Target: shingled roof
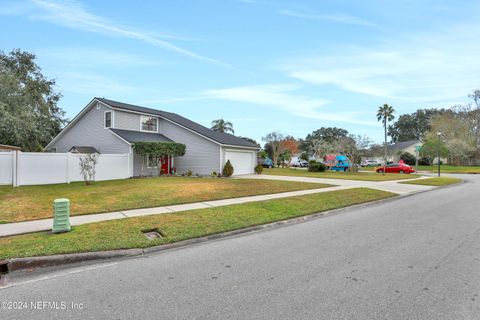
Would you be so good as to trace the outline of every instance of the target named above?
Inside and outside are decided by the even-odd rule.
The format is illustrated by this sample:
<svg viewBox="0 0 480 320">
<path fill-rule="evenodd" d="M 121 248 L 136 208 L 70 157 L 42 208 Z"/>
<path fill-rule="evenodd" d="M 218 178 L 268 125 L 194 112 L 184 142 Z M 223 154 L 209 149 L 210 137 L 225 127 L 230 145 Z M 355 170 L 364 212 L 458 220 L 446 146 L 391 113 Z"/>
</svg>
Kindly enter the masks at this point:
<svg viewBox="0 0 480 320">
<path fill-rule="evenodd" d="M 142 132 L 127 130 L 120 129 L 110 128 L 110 130 L 125 140 L 131 143 L 143 141 L 141 142 L 172 142 L 174 141 L 161 134 L 157 133 Z"/>
<path fill-rule="evenodd" d="M 201 135 L 217 142 L 221 144 L 253 148 L 258 148 L 258 146 L 248 141 L 230 134 L 221 132 L 214 131 L 197 123 L 192 121 L 177 114 L 173 113 L 150 108 L 129 104 L 102 98 L 95 98 L 99 101 L 114 108 L 132 111 L 154 115 L 156 115 L 160 117 L 171 121 L 195 132 Z"/>
<path fill-rule="evenodd" d="M 412 140 L 408 141 L 405 141 L 397 142 L 389 147 L 392 149 L 393 150 L 402 150 L 410 146 L 419 142 L 421 142 L 418 140 Z"/>
</svg>

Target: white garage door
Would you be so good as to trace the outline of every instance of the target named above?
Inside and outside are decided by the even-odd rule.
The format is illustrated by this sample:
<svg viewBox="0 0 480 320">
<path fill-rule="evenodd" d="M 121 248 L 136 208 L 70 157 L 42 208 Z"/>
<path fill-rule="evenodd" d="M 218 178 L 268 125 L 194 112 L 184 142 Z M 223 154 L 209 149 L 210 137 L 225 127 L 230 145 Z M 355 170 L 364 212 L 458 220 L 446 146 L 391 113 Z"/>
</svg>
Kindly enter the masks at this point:
<svg viewBox="0 0 480 320">
<path fill-rule="evenodd" d="M 234 175 L 251 174 L 254 172 L 253 159 L 255 153 L 251 151 L 225 151 L 225 162 L 229 159 L 234 169 Z"/>
</svg>

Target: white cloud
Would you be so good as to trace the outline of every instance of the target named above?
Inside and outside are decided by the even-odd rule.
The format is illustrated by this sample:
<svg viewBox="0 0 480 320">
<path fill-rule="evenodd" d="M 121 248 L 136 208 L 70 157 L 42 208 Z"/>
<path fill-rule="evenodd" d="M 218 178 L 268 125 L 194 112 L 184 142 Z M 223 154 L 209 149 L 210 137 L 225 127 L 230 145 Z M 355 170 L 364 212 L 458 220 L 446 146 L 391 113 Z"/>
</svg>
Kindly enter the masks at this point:
<svg viewBox="0 0 480 320">
<path fill-rule="evenodd" d="M 116 96 L 128 93 L 135 92 L 135 88 L 121 83 L 114 79 L 91 72 L 60 72 L 52 74 L 58 78 L 57 83 L 61 91 L 84 94 L 91 96 Z"/>
<path fill-rule="evenodd" d="M 185 38 L 172 35 L 159 33 L 155 35 L 151 33 L 120 25 L 112 21 L 105 17 L 99 16 L 89 12 L 80 2 L 73 0 L 60 2 L 55 0 L 30 0 L 30 3 L 34 6 L 18 8 L 12 5 L 10 10 L 2 9 L 3 14 L 26 14 L 29 18 L 45 21 L 74 29 L 137 40 L 187 57 L 223 67 L 232 68 L 229 64 L 216 59 L 201 55 L 173 44 L 162 39 L 179 39 L 184 40 Z"/>
<path fill-rule="evenodd" d="M 298 85 L 269 85 L 243 86 L 219 89 L 212 89 L 202 92 L 199 98 L 204 99 L 206 98 L 240 102 L 277 108 L 297 116 L 328 121 L 341 122 L 365 125 L 376 125 L 376 123 L 360 120 L 357 113 L 330 112 L 321 107 L 326 106 L 330 101 L 324 99 L 312 98 L 294 93 L 294 91 L 300 88 Z"/>
<path fill-rule="evenodd" d="M 480 43 L 477 38 L 480 28 L 479 23 L 452 27 L 437 33 L 426 33 L 401 36 L 384 41 L 373 46 L 357 47 L 337 47 L 333 54 L 320 54 L 285 60 L 281 62 L 279 67 L 292 77 L 310 84 L 321 85 L 335 85 L 347 91 L 354 92 L 387 99 L 393 99 L 421 103 L 441 103 L 461 100 L 472 90 L 479 87 L 478 74 L 480 74 Z"/>
<path fill-rule="evenodd" d="M 355 16 L 350 15 L 341 13 L 327 14 L 321 14 L 306 12 L 301 12 L 284 9 L 278 11 L 278 13 L 282 15 L 304 19 L 317 20 L 333 22 L 339 23 L 356 25 L 372 27 L 376 27 L 376 25 L 372 23 Z"/>
<path fill-rule="evenodd" d="M 79 47 L 50 47 L 47 48 L 36 50 L 35 53 L 40 59 L 47 59 L 53 61 L 56 65 L 63 64 L 67 66 L 73 66 L 77 68 L 82 67 L 127 67 L 132 66 L 136 67 L 141 66 L 157 66 L 166 64 L 167 62 L 160 61 L 157 59 L 149 59 L 141 56 L 110 50 L 95 48 L 94 49 Z"/>
</svg>

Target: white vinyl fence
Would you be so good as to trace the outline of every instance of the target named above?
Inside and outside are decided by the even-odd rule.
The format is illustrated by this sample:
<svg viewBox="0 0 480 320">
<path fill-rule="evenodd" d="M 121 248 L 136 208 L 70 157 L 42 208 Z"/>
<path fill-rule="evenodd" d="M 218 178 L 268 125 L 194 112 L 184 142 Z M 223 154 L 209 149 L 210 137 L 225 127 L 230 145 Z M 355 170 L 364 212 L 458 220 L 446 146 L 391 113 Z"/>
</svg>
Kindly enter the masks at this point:
<svg viewBox="0 0 480 320">
<path fill-rule="evenodd" d="M 83 181 L 83 177 L 80 172 L 79 159 L 83 155 L 79 154 L 69 153 L 25 152 L 13 151 L 11 152 L 0 152 L 0 184 L 17 186 L 24 185 L 57 184 L 55 183 L 69 183 L 75 181 Z M 99 154 L 95 178 L 96 181 L 128 178 L 132 176 L 132 159 L 130 154 Z"/>
</svg>

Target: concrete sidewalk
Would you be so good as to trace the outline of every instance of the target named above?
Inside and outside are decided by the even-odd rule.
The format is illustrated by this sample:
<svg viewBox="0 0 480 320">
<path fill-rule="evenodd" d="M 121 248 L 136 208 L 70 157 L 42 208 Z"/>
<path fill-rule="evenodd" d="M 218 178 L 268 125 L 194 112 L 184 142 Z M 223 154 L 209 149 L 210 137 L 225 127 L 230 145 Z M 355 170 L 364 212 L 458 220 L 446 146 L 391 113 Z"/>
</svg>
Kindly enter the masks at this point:
<svg viewBox="0 0 480 320">
<path fill-rule="evenodd" d="M 186 211 L 188 210 L 203 209 L 238 204 L 283 198 L 346 189 L 353 188 L 349 186 L 334 186 L 332 187 L 295 191 L 272 194 L 234 198 L 221 200 L 217 200 L 176 205 L 129 210 L 87 215 L 73 216 L 70 220 L 72 226 L 76 226 L 89 223 L 134 217 Z M 53 219 L 42 219 L 16 223 L 0 224 L 0 237 L 34 232 L 52 230 Z"/>
</svg>

